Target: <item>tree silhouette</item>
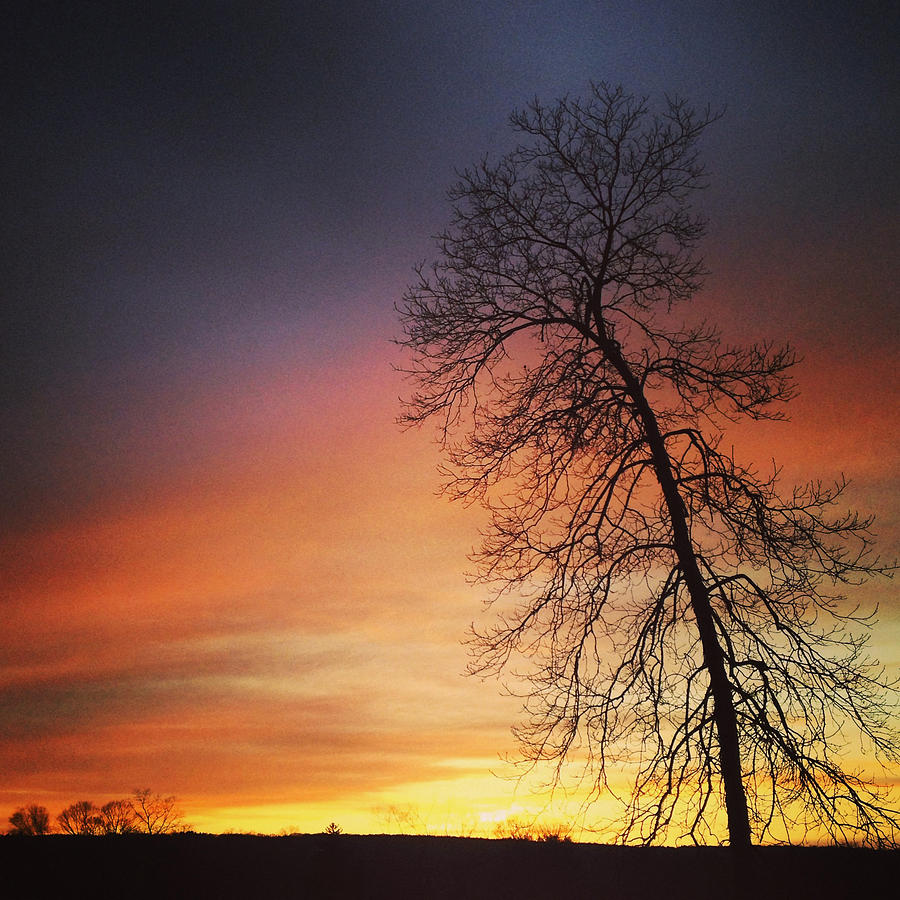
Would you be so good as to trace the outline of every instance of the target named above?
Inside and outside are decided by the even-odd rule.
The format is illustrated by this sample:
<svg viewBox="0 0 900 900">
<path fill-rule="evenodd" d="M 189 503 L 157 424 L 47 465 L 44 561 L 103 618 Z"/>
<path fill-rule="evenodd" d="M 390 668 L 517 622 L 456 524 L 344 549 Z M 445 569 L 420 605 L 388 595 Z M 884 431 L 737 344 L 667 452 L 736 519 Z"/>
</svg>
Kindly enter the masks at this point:
<svg viewBox="0 0 900 900">
<path fill-rule="evenodd" d="M 32 804 L 26 807 L 19 808 L 9 818 L 10 828 L 8 834 L 33 836 L 49 834 L 52 829 L 48 810 L 43 806 Z"/>
<path fill-rule="evenodd" d="M 164 797 L 158 794 L 153 794 L 150 789 L 135 789 L 130 804 L 133 817 L 132 822 L 135 830 L 150 834 L 167 834 L 184 829 L 182 812 L 176 808 L 176 799 L 173 795 Z"/>
<path fill-rule="evenodd" d="M 61 831 L 65 833 L 79 835 L 91 835 L 104 833 L 102 822 L 101 811 L 91 801 L 78 801 L 63 810 L 57 817 L 57 822 Z"/>
<path fill-rule="evenodd" d="M 473 635 L 473 672 L 483 676 L 524 665 L 524 719 L 516 730 L 526 763 L 554 761 L 559 779 L 566 759 L 585 759 L 598 793 L 608 788 L 609 773 L 629 765 L 636 776 L 619 837 L 646 843 L 672 837 L 702 842 L 719 839 L 723 809 L 731 845 L 821 829 L 832 837 L 879 844 L 893 840 L 898 819 L 881 789 L 845 764 L 841 751 L 855 733 L 882 761 L 897 762 L 900 751 L 891 723 L 893 688 L 864 652 L 868 619 L 847 606 L 840 590 L 885 569 L 873 555 L 868 519 L 834 510 L 846 485 L 815 482 L 784 491 L 777 477 L 740 463 L 722 437 L 728 421 L 778 419 L 791 395 L 792 349 L 773 345 L 725 346 L 714 327 L 676 322 L 675 311 L 697 291 L 705 271 L 694 251 L 706 228 L 690 200 L 705 183 L 696 143 L 716 115 L 668 98 L 661 113 L 621 89 L 599 84 L 585 100 L 566 98 L 549 107 L 536 101 L 510 118 L 523 142 L 504 158 L 463 171 L 450 193 L 452 223 L 438 238 L 438 255 L 398 304 L 414 387 L 401 420 L 410 425 L 434 420 L 449 463 L 445 488 L 450 497 L 484 502 L 492 517 L 476 560 L 480 580 L 491 585 L 496 624 Z"/>
<path fill-rule="evenodd" d="M 128 834 L 136 831 L 135 818 L 131 801 L 124 799 L 118 799 L 107 802 L 99 809 L 99 820 L 101 833 L 109 835 L 116 834 Z"/>
</svg>

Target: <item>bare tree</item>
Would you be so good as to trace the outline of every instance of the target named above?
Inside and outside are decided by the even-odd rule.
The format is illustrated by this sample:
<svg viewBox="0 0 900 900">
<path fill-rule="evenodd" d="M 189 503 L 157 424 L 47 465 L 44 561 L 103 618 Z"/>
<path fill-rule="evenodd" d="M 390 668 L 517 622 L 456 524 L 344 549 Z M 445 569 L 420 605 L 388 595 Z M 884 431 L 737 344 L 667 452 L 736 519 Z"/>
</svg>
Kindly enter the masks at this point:
<svg viewBox="0 0 900 900">
<path fill-rule="evenodd" d="M 386 826 L 395 828 L 400 834 L 423 834 L 427 831 L 421 810 L 417 804 L 411 803 L 400 803 L 376 808 L 375 813 L 384 822 Z"/>
<path fill-rule="evenodd" d="M 153 794 L 150 789 L 135 789 L 130 804 L 133 817 L 133 823 L 135 830 L 150 834 L 166 834 L 181 830 L 185 827 L 183 823 L 183 814 L 176 806 L 176 799 L 173 795 L 164 797 L 158 794 Z"/>
<path fill-rule="evenodd" d="M 100 808 L 99 815 L 100 833 L 109 835 L 116 834 L 128 834 L 136 831 L 135 818 L 131 801 L 126 799 L 117 799 L 108 802 Z"/>
<path fill-rule="evenodd" d="M 43 806 L 32 804 L 26 807 L 19 808 L 9 818 L 10 828 L 8 833 L 15 835 L 37 836 L 49 834 L 52 829 L 48 810 Z"/>
<path fill-rule="evenodd" d="M 76 835 L 93 835 L 103 833 L 101 812 L 91 801 L 78 801 L 63 810 L 56 818 L 61 832 Z"/>
<path fill-rule="evenodd" d="M 609 773 L 630 766 L 636 777 L 619 837 L 646 843 L 664 839 L 719 840 L 723 813 L 731 845 L 825 830 L 830 837 L 880 844 L 895 839 L 898 816 L 880 786 L 848 767 L 842 754 L 855 734 L 882 763 L 897 763 L 900 751 L 891 718 L 896 696 L 882 669 L 865 655 L 867 618 L 844 603 L 843 587 L 887 571 L 872 554 L 869 518 L 835 511 L 846 482 L 783 489 L 777 476 L 740 463 L 722 437 L 729 421 L 782 418 L 795 357 L 789 346 L 725 346 L 714 327 L 676 322 L 676 311 L 696 293 L 705 271 L 694 250 L 706 227 L 690 200 L 706 181 L 696 144 L 716 115 L 668 98 L 660 114 L 620 88 L 599 85 L 583 100 L 566 98 L 549 107 L 536 101 L 510 118 L 523 143 L 505 157 L 462 172 L 450 195 L 453 222 L 438 238 L 438 257 L 399 303 L 414 390 L 401 420 L 410 425 L 434 420 L 449 462 L 446 489 L 450 497 L 484 502 L 492 517 L 476 560 L 480 579 L 493 587 L 494 625 L 473 635 L 473 672 L 484 676 L 524 665 L 524 719 L 516 730 L 526 764 L 552 760 L 558 780 L 565 760 L 585 758 L 597 792 L 607 789 Z"/>
</svg>

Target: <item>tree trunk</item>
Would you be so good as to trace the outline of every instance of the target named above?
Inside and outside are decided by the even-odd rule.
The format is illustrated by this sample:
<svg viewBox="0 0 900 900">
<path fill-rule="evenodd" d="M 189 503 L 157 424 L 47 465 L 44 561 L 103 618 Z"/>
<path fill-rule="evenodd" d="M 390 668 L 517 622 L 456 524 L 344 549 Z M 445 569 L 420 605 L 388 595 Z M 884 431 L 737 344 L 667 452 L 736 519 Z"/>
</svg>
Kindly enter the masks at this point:
<svg viewBox="0 0 900 900">
<path fill-rule="evenodd" d="M 708 671 L 713 698 L 713 713 L 719 747 L 719 758 L 725 796 L 730 846 L 744 848 L 751 846 L 752 841 L 746 797 L 743 785 L 739 738 L 731 685 L 725 669 L 724 656 L 717 637 L 708 592 L 700 570 L 687 522 L 687 511 L 676 485 L 669 457 L 656 417 L 645 396 L 641 385 L 624 358 L 617 342 L 607 334 L 596 304 L 594 310 L 598 328 L 598 341 L 606 357 L 622 378 L 644 428 L 656 475 L 664 496 L 672 528 L 674 548 L 688 589 L 702 647 L 704 664 Z"/>
</svg>

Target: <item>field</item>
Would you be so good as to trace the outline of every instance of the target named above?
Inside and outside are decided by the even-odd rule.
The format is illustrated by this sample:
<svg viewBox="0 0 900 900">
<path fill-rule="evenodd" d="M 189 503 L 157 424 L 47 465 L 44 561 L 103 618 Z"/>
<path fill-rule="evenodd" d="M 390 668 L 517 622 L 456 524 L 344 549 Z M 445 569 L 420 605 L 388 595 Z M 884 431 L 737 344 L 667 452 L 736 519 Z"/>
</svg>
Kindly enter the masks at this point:
<svg viewBox="0 0 900 900">
<path fill-rule="evenodd" d="M 193 898 L 486 898 L 549 898 L 619 900 L 634 898 L 724 900 L 730 897 L 780 899 L 883 897 L 886 885 L 895 885 L 900 874 L 900 852 L 846 848 L 756 848 L 736 861 L 726 848 L 626 848 L 589 844 L 410 836 L 297 835 L 284 837 L 184 835 L 161 837 L 138 836 L 103 838 L 60 836 L 0 839 L 0 867 L 4 894 L 11 897 L 98 898 L 114 897 Z"/>
</svg>

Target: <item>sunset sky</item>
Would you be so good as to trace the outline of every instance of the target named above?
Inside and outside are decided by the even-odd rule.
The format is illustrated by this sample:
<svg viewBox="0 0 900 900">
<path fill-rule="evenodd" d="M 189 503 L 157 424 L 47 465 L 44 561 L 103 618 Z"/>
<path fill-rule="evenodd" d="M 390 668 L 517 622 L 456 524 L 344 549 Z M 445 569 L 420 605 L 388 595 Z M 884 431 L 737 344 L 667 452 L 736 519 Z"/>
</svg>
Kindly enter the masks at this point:
<svg viewBox="0 0 900 900">
<path fill-rule="evenodd" d="M 711 225 L 702 250 L 711 274 L 697 302 L 732 338 L 791 340 L 803 356 L 791 423 L 735 433 L 738 456 L 784 464 L 785 479 L 852 477 L 851 501 L 877 515 L 881 552 L 890 559 L 900 551 L 898 492 L 898 13 L 890 3 L 442 0 L 263 2 L 23 3 L 3 27 L 2 266 L 0 618 L 0 831 L 16 806 L 39 801 L 54 814 L 75 800 L 105 801 L 144 786 L 177 797 L 198 830 L 320 830 L 333 819 L 352 832 L 393 830 L 392 805 L 435 830 L 489 824 L 513 811 L 536 812 L 544 800 L 500 777 L 518 707 L 495 683 L 465 678 L 464 631 L 482 612 L 483 591 L 464 577 L 482 514 L 436 497 L 438 453 L 429 434 L 396 427 L 402 384 L 394 304 L 448 216 L 443 192 L 461 167 L 512 146 L 506 115 L 531 99 L 583 93 L 593 78 L 659 99 L 667 91 L 726 111 L 701 146 L 712 186 L 698 200 Z M 882 605 L 874 649 L 894 676 L 900 668 L 900 611 L 895 582 L 881 582 L 858 595 Z"/>
</svg>

